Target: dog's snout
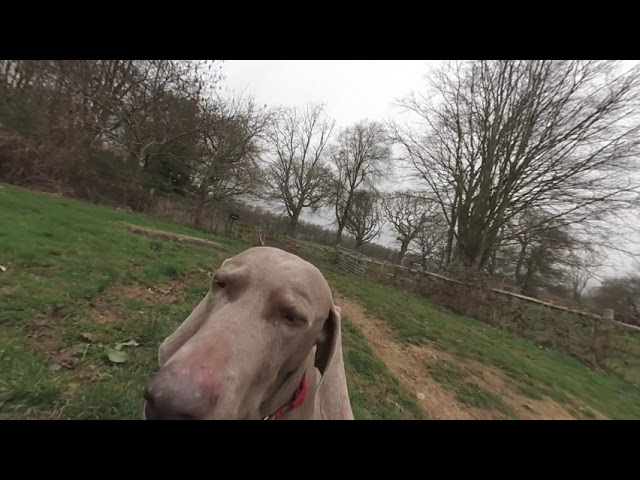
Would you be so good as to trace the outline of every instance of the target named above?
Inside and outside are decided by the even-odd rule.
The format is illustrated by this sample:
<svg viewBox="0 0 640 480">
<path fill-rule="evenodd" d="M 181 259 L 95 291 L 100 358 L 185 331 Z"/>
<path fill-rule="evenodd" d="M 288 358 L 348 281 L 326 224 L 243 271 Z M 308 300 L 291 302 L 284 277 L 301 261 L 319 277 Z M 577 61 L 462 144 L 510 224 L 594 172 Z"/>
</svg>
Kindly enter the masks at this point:
<svg viewBox="0 0 640 480">
<path fill-rule="evenodd" d="M 146 401 L 145 412 L 145 417 L 150 420 L 193 420 L 205 418 L 208 412 L 214 404 L 217 398 L 217 393 L 204 382 L 198 381 L 197 377 L 173 370 L 160 371 L 144 390 L 144 397 Z"/>
</svg>

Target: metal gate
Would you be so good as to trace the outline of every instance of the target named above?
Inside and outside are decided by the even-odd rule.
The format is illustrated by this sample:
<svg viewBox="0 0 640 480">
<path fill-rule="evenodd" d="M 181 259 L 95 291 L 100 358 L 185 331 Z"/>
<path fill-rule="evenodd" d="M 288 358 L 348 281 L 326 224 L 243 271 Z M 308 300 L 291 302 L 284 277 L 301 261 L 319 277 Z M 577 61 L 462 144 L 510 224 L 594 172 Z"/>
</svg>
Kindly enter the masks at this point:
<svg viewBox="0 0 640 480">
<path fill-rule="evenodd" d="M 337 266 L 349 272 L 360 276 L 364 276 L 366 270 L 366 266 L 371 261 L 364 255 L 339 246 L 336 246 L 336 257 L 335 262 Z"/>
</svg>

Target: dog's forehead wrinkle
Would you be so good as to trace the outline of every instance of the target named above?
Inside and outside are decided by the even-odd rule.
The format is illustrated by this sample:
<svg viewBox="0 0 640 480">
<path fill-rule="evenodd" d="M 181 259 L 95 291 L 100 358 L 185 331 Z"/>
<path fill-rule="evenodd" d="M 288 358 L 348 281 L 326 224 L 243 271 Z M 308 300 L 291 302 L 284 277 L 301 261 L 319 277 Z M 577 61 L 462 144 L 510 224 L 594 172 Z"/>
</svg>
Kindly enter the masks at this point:
<svg viewBox="0 0 640 480">
<path fill-rule="evenodd" d="M 243 277 L 250 274 L 250 270 L 248 265 L 240 263 L 232 263 L 221 266 L 214 274 L 214 278 L 221 280 Z"/>
<path fill-rule="evenodd" d="M 255 247 L 225 261 L 224 268 L 220 268 L 221 278 L 225 276 L 224 272 L 237 270 L 246 272 L 247 278 L 247 287 L 245 294 L 261 292 L 267 297 L 274 297 L 269 291 L 273 289 L 281 289 L 293 292 L 291 296 L 306 300 L 314 310 L 328 308 L 327 302 L 331 301 L 331 291 L 323 275 L 314 265 L 291 253 L 269 247 Z"/>
<path fill-rule="evenodd" d="M 315 311 L 328 309 L 330 305 L 331 299 L 330 290 L 322 288 L 321 284 L 310 280 L 307 276 L 300 276 L 280 275 L 273 278 L 276 281 L 272 282 L 266 286 L 271 290 L 270 298 L 275 301 L 283 308 L 303 308 L 315 313 Z"/>
</svg>

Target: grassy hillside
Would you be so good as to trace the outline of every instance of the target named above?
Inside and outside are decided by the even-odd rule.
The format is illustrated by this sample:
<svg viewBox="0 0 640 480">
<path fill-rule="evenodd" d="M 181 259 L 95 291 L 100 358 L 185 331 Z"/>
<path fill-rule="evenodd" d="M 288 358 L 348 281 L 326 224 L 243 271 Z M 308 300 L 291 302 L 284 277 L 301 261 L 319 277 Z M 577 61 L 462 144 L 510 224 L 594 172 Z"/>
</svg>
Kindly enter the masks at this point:
<svg viewBox="0 0 640 480">
<path fill-rule="evenodd" d="M 157 346 L 190 312 L 206 292 L 209 280 L 208 274 L 226 258 L 248 246 L 133 214 L 3 186 L 0 190 L 0 263 L 7 270 L 0 273 L 0 363 L 3 374 L 0 378 L 0 418 L 35 418 L 126 419 L 139 418 L 143 387 L 157 367 Z M 402 391 L 383 363 L 376 359 L 356 328 L 346 325 L 345 345 L 350 381 L 353 385 L 354 409 L 358 418 L 417 418 L 423 416 L 410 394 Z M 223 245 L 224 251 L 162 241 L 130 233 L 122 222 L 205 238 Z M 109 361 L 108 352 L 118 346 L 128 356 L 127 361 L 119 364 Z M 378 386 L 376 397 L 369 396 L 370 385 Z"/>
<path fill-rule="evenodd" d="M 0 188 L 0 265 L 7 268 L 0 275 L 0 418 L 79 418 L 126 419 L 139 417 L 142 388 L 156 369 L 157 345 L 185 318 L 207 290 L 209 272 L 246 245 L 137 215 L 4 186 Z M 340 272 L 330 262 L 317 262 L 335 291 L 362 306 L 367 314 L 383 322 L 400 352 L 413 352 L 412 348 L 430 347 L 438 361 L 418 362 L 426 377 L 451 393 L 453 401 L 472 412 L 495 411 L 507 418 L 521 418 L 520 410 L 496 388 L 480 379 L 484 370 L 500 375 L 505 385 L 531 401 L 553 400 L 577 418 L 640 418 L 640 389 L 606 373 L 591 371 L 573 359 L 493 329 L 474 319 L 456 316 L 414 295 Z M 344 331 L 345 360 L 356 419 L 409 419 L 429 417 L 416 397 L 416 391 L 403 383 L 366 339 L 369 331 L 358 326 L 345 314 Z M 208 239 L 222 246 L 218 250 L 173 243 L 131 233 L 122 222 Z M 107 356 L 115 351 L 126 354 L 126 362 L 114 363 Z"/>
<path fill-rule="evenodd" d="M 397 341 L 402 344 L 416 345 L 425 344 L 455 357 L 463 362 L 496 367 L 524 394 L 534 399 L 547 396 L 579 413 L 585 404 L 611 418 L 640 418 L 640 389 L 634 385 L 607 373 L 592 371 L 571 357 L 549 349 L 540 347 L 529 341 L 492 328 L 486 324 L 474 319 L 459 316 L 434 305 L 424 298 L 367 280 L 343 273 L 328 262 L 323 262 L 323 271 L 330 283 L 343 294 L 360 302 L 369 313 L 384 320 L 390 327 Z"/>
</svg>

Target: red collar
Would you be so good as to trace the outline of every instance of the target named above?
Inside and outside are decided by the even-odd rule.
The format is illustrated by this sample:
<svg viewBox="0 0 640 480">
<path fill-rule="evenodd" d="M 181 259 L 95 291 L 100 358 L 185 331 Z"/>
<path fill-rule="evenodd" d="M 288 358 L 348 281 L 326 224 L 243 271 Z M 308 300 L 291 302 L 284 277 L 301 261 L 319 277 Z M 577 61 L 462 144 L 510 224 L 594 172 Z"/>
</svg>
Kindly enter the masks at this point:
<svg viewBox="0 0 640 480">
<path fill-rule="evenodd" d="M 274 420 L 278 418 L 288 411 L 296 408 L 304 402 L 307 393 L 306 372 L 302 377 L 300 385 L 294 396 L 294 398 L 280 407 L 273 413 L 264 418 L 263 420 Z"/>
</svg>

